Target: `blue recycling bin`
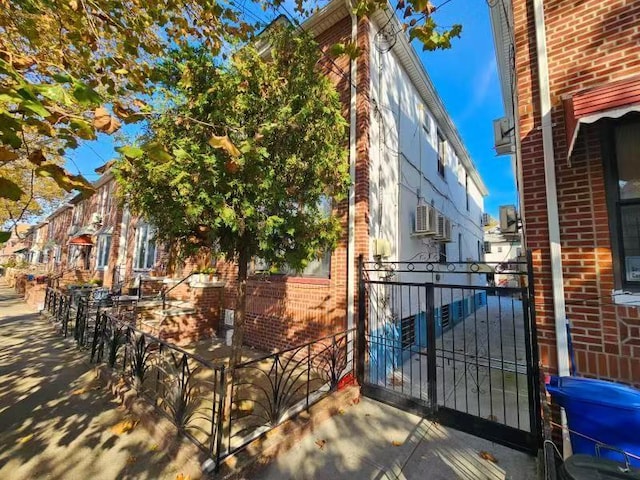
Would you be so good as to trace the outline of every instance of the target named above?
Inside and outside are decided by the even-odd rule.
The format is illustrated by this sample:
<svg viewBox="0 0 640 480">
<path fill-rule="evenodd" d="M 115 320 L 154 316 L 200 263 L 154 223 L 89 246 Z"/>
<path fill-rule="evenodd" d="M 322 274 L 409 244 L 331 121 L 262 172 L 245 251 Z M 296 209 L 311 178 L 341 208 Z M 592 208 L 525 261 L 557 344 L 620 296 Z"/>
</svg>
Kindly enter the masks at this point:
<svg viewBox="0 0 640 480">
<path fill-rule="evenodd" d="M 554 401 L 565 409 L 569 429 L 587 436 L 607 446 L 627 452 L 640 458 L 640 390 L 612 382 L 576 377 L 560 377 L 552 376 L 546 387 Z M 571 443 L 574 454 L 597 455 L 596 442 L 571 432 Z M 623 454 L 607 448 L 599 448 L 600 456 L 623 462 Z M 640 460 L 629 456 L 630 464 L 640 467 Z"/>
</svg>

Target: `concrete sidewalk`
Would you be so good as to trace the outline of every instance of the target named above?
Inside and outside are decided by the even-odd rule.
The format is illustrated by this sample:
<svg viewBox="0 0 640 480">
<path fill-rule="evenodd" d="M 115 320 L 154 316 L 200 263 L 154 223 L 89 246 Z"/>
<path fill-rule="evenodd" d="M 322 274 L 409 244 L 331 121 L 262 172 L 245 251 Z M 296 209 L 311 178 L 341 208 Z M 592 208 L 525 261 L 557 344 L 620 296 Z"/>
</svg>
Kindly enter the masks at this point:
<svg viewBox="0 0 640 480">
<path fill-rule="evenodd" d="M 195 478 L 191 461 L 175 459 L 176 453 L 159 447 L 146 430 L 135 422 L 95 377 L 95 371 L 88 362 L 87 353 L 78 351 L 71 340 L 65 340 L 54 331 L 51 324 L 32 311 L 4 283 L 0 283 L 0 478 L 19 480 L 26 479 L 102 480 L 117 479 L 175 479 L 183 473 Z"/>
<path fill-rule="evenodd" d="M 360 402 L 345 409 L 339 414 L 323 422 L 313 433 L 306 436 L 293 448 L 280 456 L 261 471 L 253 474 L 251 478 L 266 480 L 297 479 L 341 479 L 358 480 L 362 479 L 497 480 L 505 479 L 524 480 L 533 480 L 537 478 L 536 459 L 525 454 L 442 426 L 389 406 L 363 397 Z"/>
</svg>

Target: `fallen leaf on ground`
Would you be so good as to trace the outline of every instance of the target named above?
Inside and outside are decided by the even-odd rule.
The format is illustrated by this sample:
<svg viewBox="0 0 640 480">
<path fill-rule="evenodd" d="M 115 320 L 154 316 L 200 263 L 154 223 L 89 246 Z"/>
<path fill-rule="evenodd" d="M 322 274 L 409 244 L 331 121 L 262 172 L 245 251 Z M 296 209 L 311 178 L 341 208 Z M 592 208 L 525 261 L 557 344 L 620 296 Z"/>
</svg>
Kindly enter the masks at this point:
<svg viewBox="0 0 640 480">
<path fill-rule="evenodd" d="M 136 427 L 140 420 L 134 419 L 125 419 L 111 427 L 111 432 L 117 435 L 121 435 L 127 433 L 131 431 Z"/>
<path fill-rule="evenodd" d="M 338 411 L 339 416 L 340 415 L 343 415 L 345 412 L 346 411 L 342 408 L 341 407 Z"/>
<path fill-rule="evenodd" d="M 18 439 L 17 443 L 22 444 L 23 444 L 31 440 L 34 436 L 34 434 L 30 434 L 28 435 L 27 435 Z"/>
<path fill-rule="evenodd" d="M 137 460 L 136 456 L 130 455 L 127 459 L 126 463 L 130 465 L 135 463 Z"/>
<path fill-rule="evenodd" d="M 88 389 L 85 387 L 81 387 L 83 388 L 77 389 L 71 392 L 71 395 L 83 395 L 81 394 L 87 393 Z"/>
<path fill-rule="evenodd" d="M 498 422 L 498 418 L 494 415 L 489 415 L 487 418 L 488 420 L 496 422 L 497 420 Z"/>
<path fill-rule="evenodd" d="M 190 476 L 189 475 L 185 476 L 185 475 L 181 473 L 176 476 L 176 480 L 190 480 Z"/>
<path fill-rule="evenodd" d="M 393 446 L 397 447 L 403 445 L 403 442 L 395 440 L 391 442 Z"/>
<path fill-rule="evenodd" d="M 150 447 L 150 451 L 157 451 L 159 449 L 159 445 L 158 444 L 154 444 Z"/>
<path fill-rule="evenodd" d="M 493 463 L 498 463 L 498 461 L 491 453 L 484 451 L 480 451 L 479 454 L 480 457 Z"/>
<path fill-rule="evenodd" d="M 322 450 L 326 443 L 326 440 L 322 439 L 318 440 L 316 440 L 315 444 Z"/>
</svg>

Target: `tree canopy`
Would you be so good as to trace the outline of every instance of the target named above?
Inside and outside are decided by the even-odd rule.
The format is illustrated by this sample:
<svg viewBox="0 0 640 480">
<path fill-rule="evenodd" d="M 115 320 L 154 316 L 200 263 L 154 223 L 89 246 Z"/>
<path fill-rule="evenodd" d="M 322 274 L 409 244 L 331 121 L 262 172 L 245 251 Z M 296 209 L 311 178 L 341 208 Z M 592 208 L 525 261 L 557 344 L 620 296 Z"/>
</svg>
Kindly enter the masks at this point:
<svg viewBox="0 0 640 480">
<path fill-rule="evenodd" d="M 148 130 L 137 146 L 121 147 L 122 158 L 114 170 L 131 209 L 159 227 L 158 238 L 181 246 L 185 254 L 193 253 L 202 247 L 214 247 L 229 259 L 238 263 L 240 285 L 246 280 L 248 262 L 253 257 L 298 269 L 336 245 L 341 231 L 339 219 L 325 212 L 322 202 L 343 199 L 349 186 L 347 154 L 347 121 L 342 117 L 339 97 L 333 85 L 318 69 L 320 53 L 314 42 L 284 27 L 270 31 L 269 41 L 251 45 L 238 51 L 227 65 L 218 66 L 206 49 L 184 48 L 174 53 L 171 61 L 164 63 L 159 73 L 166 97 L 167 110 L 150 118 Z M 243 316 L 236 313 L 235 330 L 241 330 Z M 238 301 L 242 305 L 244 292 L 240 292 Z M 242 344 L 234 338 L 234 346 Z"/>
</svg>

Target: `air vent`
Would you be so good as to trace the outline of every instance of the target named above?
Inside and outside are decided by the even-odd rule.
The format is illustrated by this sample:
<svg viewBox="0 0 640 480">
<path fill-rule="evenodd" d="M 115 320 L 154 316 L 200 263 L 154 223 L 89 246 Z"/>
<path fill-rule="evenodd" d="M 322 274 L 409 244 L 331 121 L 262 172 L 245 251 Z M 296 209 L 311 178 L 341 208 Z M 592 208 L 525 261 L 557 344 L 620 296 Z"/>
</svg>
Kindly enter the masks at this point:
<svg viewBox="0 0 640 480">
<path fill-rule="evenodd" d="M 441 308 L 441 322 L 443 331 L 449 328 L 450 326 L 450 305 L 448 304 L 446 305 L 442 305 Z"/>
<path fill-rule="evenodd" d="M 401 321 L 401 333 L 402 349 L 408 349 L 415 344 L 416 340 L 415 333 L 415 315 L 411 315 L 411 316 L 403 318 Z"/>
</svg>

